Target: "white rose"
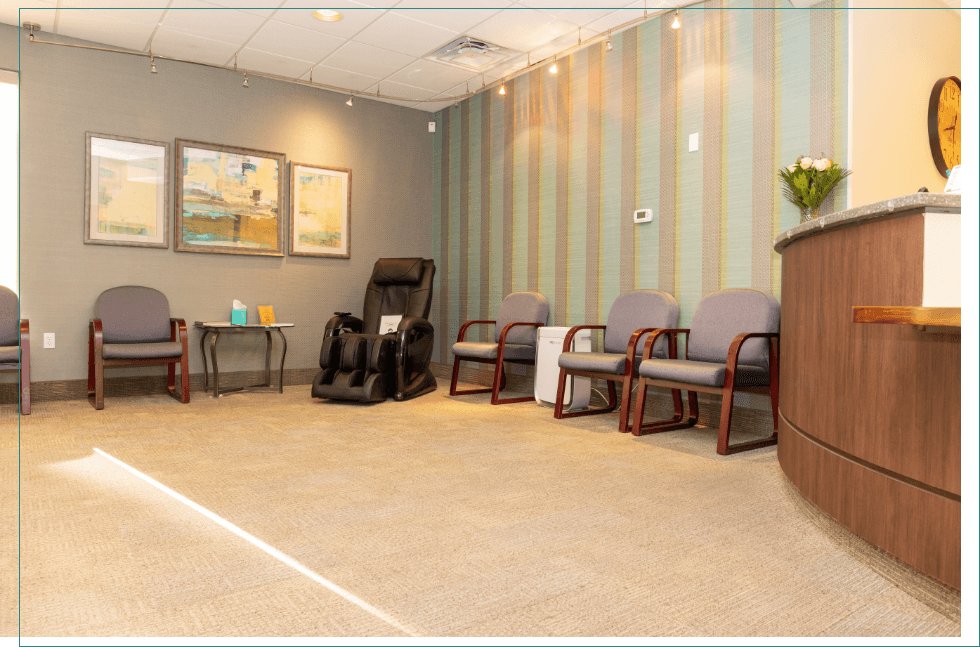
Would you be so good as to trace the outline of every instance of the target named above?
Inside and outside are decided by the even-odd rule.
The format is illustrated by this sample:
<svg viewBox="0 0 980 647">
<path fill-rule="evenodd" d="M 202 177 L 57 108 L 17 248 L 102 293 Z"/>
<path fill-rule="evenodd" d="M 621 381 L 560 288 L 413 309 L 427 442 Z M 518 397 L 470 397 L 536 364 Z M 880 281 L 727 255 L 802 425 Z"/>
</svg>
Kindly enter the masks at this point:
<svg viewBox="0 0 980 647">
<path fill-rule="evenodd" d="M 801 168 L 805 169 L 809 169 L 813 164 L 813 159 L 809 157 L 805 157 L 800 160 L 799 164 Z"/>
<path fill-rule="evenodd" d="M 825 171 L 829 166 L 829 161 L 825 159 L 820 159 L 813 162 L 813 168 L 818 171 Z"/>
<path fill-rule="evenodd" d="M 790 174 L 794 173 L 797 167 L 795 164 L 787 167 L 786 170 L 787 173 Z"/>
</svg>

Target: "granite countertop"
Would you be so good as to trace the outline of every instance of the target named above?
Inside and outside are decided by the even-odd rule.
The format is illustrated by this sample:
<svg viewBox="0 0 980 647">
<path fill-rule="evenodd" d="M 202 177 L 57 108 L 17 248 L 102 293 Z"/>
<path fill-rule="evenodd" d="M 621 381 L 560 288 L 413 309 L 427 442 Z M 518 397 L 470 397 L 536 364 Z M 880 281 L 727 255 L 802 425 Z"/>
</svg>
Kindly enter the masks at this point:
<svg viewBox="0 0 980 647">
<path fill-rule="evenodd" d="M 786 230 L 773 241 L 774 250 L 779 253 L 792 242 L 831 229 L 858 224 L 862 221 L 905 211 L 924 208 L 931 212 L 944 213 L 960 213 L 961 201 L 961 194 L 931 193 L 914 193 L 909 195 L 894 198 L 831 214 Z"/>
</svg>

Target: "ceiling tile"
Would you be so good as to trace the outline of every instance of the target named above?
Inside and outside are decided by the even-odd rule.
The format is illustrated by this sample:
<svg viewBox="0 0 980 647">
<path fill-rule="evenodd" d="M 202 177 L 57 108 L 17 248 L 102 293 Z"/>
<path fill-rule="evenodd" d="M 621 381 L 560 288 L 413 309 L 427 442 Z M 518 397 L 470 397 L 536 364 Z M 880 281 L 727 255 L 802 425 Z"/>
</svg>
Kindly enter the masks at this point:
<svg viewBox="0 0 980 647">
<path fill-rule="evenodd" d="M 161 26 L 169 30 L 182 32 L 205 38 L 241 45 L 246 42 L 264 21 L 263 17 L 231 9 L 219 8 L 214 5 L 194 0 L 180 0 L 182 7 L 168 10 Z"/>
<path fill-rule="evenodd" d="M 564 36 L 554 40 L 541 47 L 531 51 L 530 59 L 532 64 L 560 53 L 567 49 L 572 48 L 577 46 L 579 42 L 579 31 L 577 30 Z M 583 43 L 584 42 L 600 33 L 584 27 L 581 31 L 581 38 Z"/>
<path fill-rule="evenodd" d="M 413 57 L 385 50 L 353 41 L 349 41 L 320 63 L 328 66 L 379 78 L 383 78 L 399 70 L 415 60 Z"/>
<path fill-rule="evenodd" d="M 470 35 L 483 40 L 519 51 L 526 52 L 542 46 L 554 39 L 573 31 L 577 34 L 578 27 L 571 23 L 538 11 L 529 9 L 509 9 L 492 17 L 471 30 Z"/>
<path fill-rule="evenodd" d="M 415 103 L 423 99 L 427 99 L 433 97 L 436 93 L 429 90 L 391 81 L 381 81 L 380 86 L 380 93 L 411 101 Z M 375 93 L 378 89 L 376 85 L 366 90 L 367 94 Z"/>
<path fill-rule="evenodd" d="M 401 70 L 389 76 L 386 80 L 394 81 L 437 92 L 442 92 L 462 82 L 474 78 L 473 73 L 462 70 L 440 63 L 423 59 L 418 59 Z"/>
<path fill-rule="evenodd" d="M 587 0 L 563 0 L 559 3 L 549 0 L 521 0 L 521 5 L 534 9 L 538 9 L 547 14 L 579 26 L 583 26 L 599 19 L 617 9 L 621 8 L 626 4 L 621 0 L 617 1 Z M 562 8 L 556 8 L 556 4 L 560 4 Z"/>
<path fill-rule="evenodd" d="M 169 2 L 164 0 L 153 3 L 141 3 L 139 8 L 132 8 L 134 4 L 133 0 L 62 0 L 60 4 L 60 17 L 73 14 L 103 14 L 121 20 L 148 25 L 155 25 L 159 23 Z"/>
<path fill-rule="evenodd" d="M 317 3 L 306 0 L 286 0 L 281 7 L 273 16 L 275 20 L 331 35 L 336 37 L 348 39 L 355 35 L 373 22 L 384 13 L 384 10 L 367 8 L 363 5 L 347 0 L 333 0 Z M 333 22 L 327 22 L 316 19 L 313 15 L 313 9 L 325 6 L 341 12 L 343 19 Z"/>
<path fill-rule="evenodd" d="M 635 2 L 624 9 L 612 13 L 594 22 L 587 25 L 586 28 L 594 31 L 600 33 L 605 31 L 614 30 L 624 23 L 643 17 L 643 1 L 639 2 Z M 649 2 L 647 7 L 649 16 L 659 11 L 662 11 L 663 7 L 666 3 L 660 2 Z"/>
<path fill-rule="evenodd" d="M 146 46 L 156 27 L 155 23 L 150 25 L 120 20 L 104 13 L 91 10 L 62 10 L 59 17 L 58 34 L 133 50 L 142 51 Z"/>
<path fill-rule="evenodd" d="M 281 0 L 208 0 L 212 3 L 224 7 L 234 8 L 249 13 L 265 17 L 271 16 L 275 12 L 275 8 L 280 4 Z"/>
<path fill-rule="evenodd" d="M 436 102 L 431 102 L 419 103 L 414 106 L 417 109 L 432 113 L 437 112 L 449 106 L 454 105 L 455 101 L 451 99 L 450 101 Z"/>
<path fill-rule="evenodd" d="M 155 53 L 173 57 L 218 65 L 224 65 L 237 50 L 238 45 L 208 39 L 163 28 L 159 28 L 153 40 L 152 47 Z"/>
<path fill-rule="evenodd" d="M 362 91 L 376 84 L 380 79 L 323 65 L 319 65 L 314 70 L 314 74 L 313 78 L 314 82 L 351 90 L 352 91 Z"/>
<path fill-rule="evenodd" d="M 247 48 L 238 53 L 237 65 L 239 69 L 253 70 L 292 78 L 296 78 L 308 72 L 311 66 L 309 62 Z"/>
<path fill-rule="evenodd" d="M 394 13 L 389 12 L 382 16 L 354 37 L 355 41 L 368 44 L 413 56 L 420 57 L 430 53 L 458 36 L 458 32 L 438 27 Z"/>
<path fill-rule="evenodd" d="M 52 2 L 44 2 L 36 0 L 23 0 L 36 8 L 19 10 L 17 4 L 0 3 L 0 22 L 20 27 L 23 22 L 33 22 L 40 25 L 42 32 L 53 32 L 56 13 L 56 4 Z M 36 38 L 38 32 L 34 31 Z"/>
<path fill-rule="evenodd" d="M 464 33 L 470 28 L 489 18 L 504 8 L 512 4 L 511 0 L 479 0 L 480 9 L 461 8 L 459 0 L 404 0 L 396 6 L 393 12 L 425 23 L 460 33 Z"/>
<path fill-rule="evenodd" d="M 509 74 L 517 72 L 527 67 L 527 61 L 525 56 L 519 56 L 515 58 L 500 64 L 484 73 L 484 77 L 488 83 L 492 80 L 497 80 Z"/>
<path fill-rule="evenodd" d="M 317 63 L 334 51 L 344 43 L 344 39 L 332 36 L 321 32 L 313 31 L 273 20 L 269 20 L 247 43 L 248 48 L 277 54 L 313 63 Z"/>
</svg>

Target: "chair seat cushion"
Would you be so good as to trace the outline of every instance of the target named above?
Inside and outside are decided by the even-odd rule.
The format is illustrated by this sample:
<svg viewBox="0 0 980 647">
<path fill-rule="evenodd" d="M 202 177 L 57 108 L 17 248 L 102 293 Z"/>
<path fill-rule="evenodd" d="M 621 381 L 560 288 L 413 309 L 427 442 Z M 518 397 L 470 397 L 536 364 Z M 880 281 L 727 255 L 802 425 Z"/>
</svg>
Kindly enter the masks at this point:
<svg viewBox="0 0 980 647">
<path fill-rule="evenodd" d="M 181 357 L 183 353 L 183 348 L 181 342 L 159 342 L 153 343 L 103 344 L 103 359 L 149 359 L 158 358 Z"/>
<path fill-rule="evenodd" d="M 687 360 L 655 359 L 649 359 L 642 362 L 639 368 L 639 373 L 641 377 L 713 387 L 723 387 L 726 365 L 722 363 L 716 363 Z M 738 365 L 736 370 L 735 385 L 739 387 L 756 386 L 765 386 L 769 384 L 769 374 L 767 370 L 751 365 Z"/>
<path fill-rule="evenodd" d="M 490 342 L 456 342 L 452 348 L 452 352 L 461 358 L 476 358 L 496 360 L 498 344 Z M 505 344 L 504 351 L 504 359 L 509 361 L 518 360 L 534 360 L 536 347 L 519 344 Z"/>
<path fill-rule="evenodd" d="M 19 362 L 19 346 L 13 345 L 15 346 L 8 346 L 0 347 L 0 362 Z"/>
<path fill-rule="evenodd" d="M 563 352 L 559 357 L 558 366 L 571 370 L 608 373 L 619 375 L 623 375 L 625 371 L 627 354 L 614 353 L 569 352 Z M 634 375 L 636 375 L 642 356 L 638 354 L 634 366 Z M 654 357 L 662 356 L 655 348 Z"/>
</svg>

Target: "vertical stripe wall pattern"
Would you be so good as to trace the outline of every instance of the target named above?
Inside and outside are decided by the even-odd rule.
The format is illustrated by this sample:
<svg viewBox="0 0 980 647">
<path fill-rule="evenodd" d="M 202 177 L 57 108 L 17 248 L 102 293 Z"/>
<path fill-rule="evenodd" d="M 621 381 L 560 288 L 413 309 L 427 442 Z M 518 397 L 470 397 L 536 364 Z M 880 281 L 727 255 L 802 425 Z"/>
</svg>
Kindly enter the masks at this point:
<svg viewBox="0 0 980 647">
<path fill-rule="evenodd" d="M 781 196 L 777 170 L 804 154 L 846 159 L 847 24 L 844 0 L 826 0 L 808 9 L 794 9 L 788 0 L 711 0 L 681 12 L 681 30 L 670 29 L 673 14 L 651 19 L 612 37 L 612 51 L 601 42 L 559 60 L 556 75 L 542 67 L 508 81 L 502 97 L 495 86 L 436 114 L 437 132 L 433 137 L 433 249 L 438 269 L 432 319 L 438 333 L 434 360 L 448 364 L 459 327 L 466 319 L 493 319 L 503 297 L 516 290 L 541 291 L 550 301 L 552 325 L 603 323 L 617 295 L 638 288 L 666 290 L 681 304 L 680 326 L 687 326 L 702 295 L 728 287 L 754 287 L 780 296 L 780 257 L 771 250 L 773 236 L 799 222 L 799 211 Z M 827 197 L 822 213 L 845 209 L 846 188 Z M 634 209 L 653 209 L 653 222 L 633 224 Z M 488 340 L 487 331 L 471 329 L 472 340 Z M 690 135 L 698 133 L 697 151 L 689 151 Z"/>
</svg>

